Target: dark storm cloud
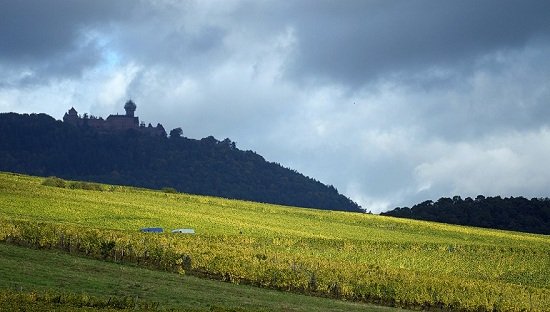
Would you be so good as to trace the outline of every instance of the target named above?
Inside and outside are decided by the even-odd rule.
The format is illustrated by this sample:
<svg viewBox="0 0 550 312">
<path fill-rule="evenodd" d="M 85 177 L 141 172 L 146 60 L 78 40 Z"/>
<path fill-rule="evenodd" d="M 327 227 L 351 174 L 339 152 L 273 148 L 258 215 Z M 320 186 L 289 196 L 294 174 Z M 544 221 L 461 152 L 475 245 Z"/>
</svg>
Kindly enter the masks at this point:
<svg viewBox="0 0 550 312">
<path fill-rule="evenodd" d="M 10 59 L 41 58 L 50 57 L 74 47 L 84 29 L 99 26 L 104 22 L 108 23 L 114 18 L 122 15 L 124 7 L 123 1 L 66 1 L 62 0 L 42 1 L 32 1 L 23 0 L 19 1 L 0 1 L 0 27 L 2 34 L 2 39 L 0 43 L 0 57 Z"/>
<path fill-rule="evenodd" d="M 293 17 L 290 22 L 296 25 L 296 35 L 299 39 L 299 46 L 290 70 L 293 76 L 309 79 L 326 79 L 352 85 L 360 85 L 389 73 L 412 72 L 435 66 L 466 66 L 475 58 L 495 50 L 520 48 L 531 40 L 543 35 L 547 40 L 550 29 L 550 1 L 487 0 L 483 1 L 428 1 L 315 1 L 299 4 L 302 8 L 291 8 Z"/>
<path fill-rule="evenodd" d="M 133 2 L 119 1 L 66 1 L 62 0 L 44 1 L 0 1 L 0 65 L 16 68 L 33 72 L 32 77 L 25 78 L 22 82 L 29 82 L 35 80 L 43 80 L 50 76 L 78 74 L 84 68 L 96 65 L 100 61 L 101 52 L 97 41 L 89 34 L 96 29 L 106 27 L 114 20 L 123 16 L 124 12 Z"/>
<path fill-rule="evenodd" d="M 454 67 L 467 72 L 476 58 L 493 51 L 519 48 L 540 36 L 548 37 L 550 2 L 533 0 L 521 1 L 506 0 L 464 1 L 320 1 L 272 2 L 243 1 L 232 6 L 220 2 L 219 7 L 227 6 L 223 18 L 195 16 L 193 12 L 200 4 L 193 2 L 180 3 L 136 1 L 5 1 L 0 3 L 0 27 L 3 39 L 0 43 L 0 59 L 7 61 L 34 65 L 38 63 L 48 70 L 77 72 L 99 61 L 101 50 L 99 42 L 84 42 L 86 31 L 102 31 L 109 34 L 108 26 L 115 23 L 119 28 L 111 35 L 118 36 L 112 46 L 138 61 L 151 65 L 162 63 L 174 66 L 174 62 L 191 68 L 209 68 L 232 54 L 224 41 L 230 33 L 243 33 L 252 44 L 257 41 L 268 40 L 286 27 L 292 27 L 296 41 L 295 49 L 286 61 L 286 75 L 303 81 L 337 83 L 359 88 L 366 83 L 393 74 L 409 81 L 412 73 L 435 67 Z M 447 80 L 461 78 L 455 77 L 416 77 L 419 82 L 428 85 L 439 79 Z M 67 66 L 44 64 L 44 59 L 68 59 Z M 89 52 L 87 57 L 75 55 Z"/>
</svg>

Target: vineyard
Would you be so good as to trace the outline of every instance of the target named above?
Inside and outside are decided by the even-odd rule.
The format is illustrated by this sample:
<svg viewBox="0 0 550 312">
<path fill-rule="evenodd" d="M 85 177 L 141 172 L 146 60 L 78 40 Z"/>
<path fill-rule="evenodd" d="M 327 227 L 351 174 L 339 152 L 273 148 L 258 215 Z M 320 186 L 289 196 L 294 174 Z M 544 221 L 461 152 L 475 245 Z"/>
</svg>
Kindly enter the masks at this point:
<svg viewBox="0 0 550 312">
<path fill-rule="evenodd" d="M 133 264 L 154 269 L 312 295 L 416 309 L 432 308 L 457 311 L 548 311 L 550 307 L 550 240 L 549 236 L 472 228 L 362 214 L 303 209 L 208 197 L 106 185 L 85 189 L 42 185 L 44 179 L 12 174 L 0 174 L 0 241 L 40 249 L 55 249 L 108 261 Z M 193 228 L 197 235 L 139 233 L 139 228 L 152 226 L 166 229 Z"/>
<path fill-rule="evenodd" d="M 158 270 L 151 270 L 130 264 L 123 264 L 89 258 L 67 253 L 59 250 L 43 250 L 5 244 L 0 245 L 0 311 L 46 311 L 41 306 L 55 306 L 52 310 L 59 311 L 61 306 L 67 307 L 67 311 L 73 311 L 77 308 L 102 310 L 120 310 L 126 307 L 133 311 L 138 311 L 235 312 L 338 312 L 403 312 L 393 308 L 376 306 L 368 304 L 317 297 L 273 290 L 245 285 L 240 285 Z M 17 302 L 17 308 L 14 308 L 13 302 Z"/>
</svg>

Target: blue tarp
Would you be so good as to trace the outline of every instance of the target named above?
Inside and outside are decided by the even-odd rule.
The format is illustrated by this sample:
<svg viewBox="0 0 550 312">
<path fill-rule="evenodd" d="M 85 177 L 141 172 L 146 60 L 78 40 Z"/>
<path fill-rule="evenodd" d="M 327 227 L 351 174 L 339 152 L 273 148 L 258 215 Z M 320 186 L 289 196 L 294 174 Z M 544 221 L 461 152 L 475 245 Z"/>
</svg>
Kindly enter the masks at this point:
<svg viewBox="0 0 550 312">
<path fill-rule="evenodd" d="M 162 233 L 163 232 L 163 228 L 157 227 L 153 227 L 151 228 L 143 228 L 139 230 L 142 232 L 158 233 Z"/>
</svg>

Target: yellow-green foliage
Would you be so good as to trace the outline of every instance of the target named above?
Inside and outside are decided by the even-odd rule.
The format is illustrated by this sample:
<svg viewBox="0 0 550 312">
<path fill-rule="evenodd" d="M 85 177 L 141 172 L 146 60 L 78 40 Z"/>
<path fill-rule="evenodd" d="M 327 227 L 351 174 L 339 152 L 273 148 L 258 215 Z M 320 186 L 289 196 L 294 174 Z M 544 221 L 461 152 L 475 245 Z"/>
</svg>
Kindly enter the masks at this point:
<svg viewBox="0 0 550 312">
<path fill-rule="evenodd" d="M 103 186 L 104 192 L 41 186 L 42 179 L 12 174 L 0 174 L 0 240 L 43 248 L 58 248 L 99 258 L 131 262 L 166 270 L 204 275 L 235 282 L 342 298 L 409 307 L 438 307 L 472 311 L 550 311 L 550 240 L 549 236 L 463 227 L 361 214 L 293 208 L 200 196 L 177 194 L 114 186 Z M 158 226 L 170 229 L 185 227 L 194 228 L 198 235 L 156 234 L 138 233 L 140 227 Z"/>
<path fill-rule="evenodd" d="M 38 293 L 34 292 L 28 293 L 8 291 L 2 291 L 0 294 L 0 311 L 72 311 L 126 311 L 156 311 L 158 304 L 156 303 L 136 302 L 136 298 L 126 297 L 111 297 L 107 300 L 92 297 L 85 294 L 42 293 Z"/>
</svg>

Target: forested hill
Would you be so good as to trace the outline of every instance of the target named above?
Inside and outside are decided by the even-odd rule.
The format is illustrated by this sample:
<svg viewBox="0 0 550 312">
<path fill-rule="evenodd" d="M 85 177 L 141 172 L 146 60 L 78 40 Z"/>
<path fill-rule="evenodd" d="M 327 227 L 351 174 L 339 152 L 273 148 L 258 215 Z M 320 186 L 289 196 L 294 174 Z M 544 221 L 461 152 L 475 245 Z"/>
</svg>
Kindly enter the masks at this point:
<svg viewBox="0 0 550 312">
<path fill-rule="evenodd" d="M 530 200 L 520 197 L 501 198 L 500 196 L 494 197 L 485 197 L 480 195 L 473 199 L 469 198 L 463 199 L 458 196 L 452 198 L 441 198 L 435 202 L 431 200 L 415 205 L 411 208 L 406 207 L 402 208 L 397 208 L 388 212 L 382 213 L 382 215 L 455 224 L 507 230 L 545 234 L 550 234 L 550 198 L 534 198 Z"/>
<path fill-rule="evenodd" d="M 275 163 L 266 161 L 263 157 L 251 151 L 241 151 L 228 139 L 219 141 L 212 137 L 196 140 L 178 136 L 164 137 L 146 135 L 132 130 L 113 133 L 100 133 L 90 128 L 80 128 L 64 123 L 44 114 L 27 114 L 1 113 L 0 118 L 0 170 L 43 176 L 56 176 L 68 179 L 91 181 L 158 189 L 170 187 L 182 192 L 294 206 L 362 212 L 361 207 L 340 193 L 334 188 Z"/>
</svg>

